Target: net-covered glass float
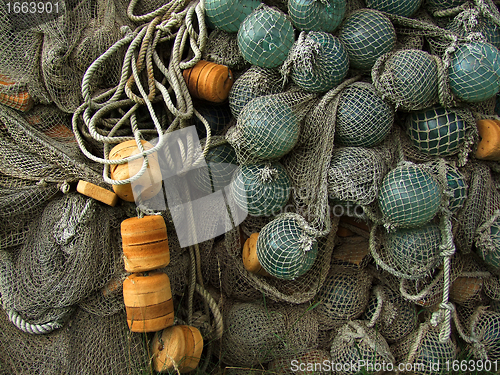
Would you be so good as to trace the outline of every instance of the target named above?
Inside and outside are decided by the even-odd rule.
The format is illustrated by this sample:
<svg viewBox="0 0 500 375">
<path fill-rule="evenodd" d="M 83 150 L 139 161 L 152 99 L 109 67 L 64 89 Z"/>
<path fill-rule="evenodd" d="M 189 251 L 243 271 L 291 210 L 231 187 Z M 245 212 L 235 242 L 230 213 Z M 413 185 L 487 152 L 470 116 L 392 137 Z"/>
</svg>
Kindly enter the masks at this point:
<svg viewBox="0 0 500 375">
<path fill-rule="evenodd" d="M 385 61 L 384 65 L 379 67 L 382 71 L 372 71 L 372 76 L 374 79 L 374 85 L 377 89 L 379 93 L 392 103 L 403 110 L 418 110 L 426 108 L 436 103 L 438 96 L 438 70 L 437 63 L 429 53 L 421 50 L 411 49 L 397 51 Z"/>
<path fill-rule="evenodd" d="M 412 141 L 414 146 L 424 153 L 437 156 L 449 156 L 457 153 L 462 145 L 465 137 L 466 124 L 459 114 L 452 109 L 446 109 L 440 106 L 435 106 L 426 110 L 411 113 L 407 121 L 407 133 Z"/>
<path fill-rule="evenodd" d="M 489 230 L 489 234 L 491 241 L 491 245 L 487 249 L 483 249 L 483 251 L 479 251 L 481 257 L 485 262 L 487 264 L 495 269 L 500 269 L 500 219 L 497 218 L 491 226 Z"/>
<path fill-rule="evenodd" d="M 368 8 L 374 9 L 385 12 L 405 17 L 409 17 L 415 13 L 419 8 L 424 0 L 366 0 L 366 4 Z"/>
<path fill-rule="evenodd" d="M 210 27 L 220 29 L 227 32 L 234 33 L 238 32 L 240 25 L 249 14 L 261 4 L 261 2 L 257 0 L 205 0 L 205 13 L 207 22 Z"/>
<path fill-rule="evenodd" d="M 468 17 L 463 17 L 463 12 L 457 16 L 447 25 L 446 29 L 447 29 L 462 37 L 466 37 L 473 33 L 480 33 L 486 40 L 488 42 L 498 48 L 500 47 L 500 27 L 487 18 L 482 16 L 472 15 Z M 473 16 L 474 23 L 469 22 Z"/>
<path fill-rule="evenodd" d="M 245 153 L 258 159 L 267 160 L 277 159 L 285 155 L 294 147 L 298 140 L 300 128 L 300 124 L 298 118 L 294 113 L 290 104 L 273 95 L 268 95 L 254 99 L 247 104 L 240 113 L 237 124 L 240 131 L 240 141 Z"/>
<path fill-rule="evenodd" d="M 384 178 L 378 194 L 379 205 L 385 219 L 396 226 L 406 228 L 419 226 L 428 222 L 435 216 L 439 208 L 441 199 L 441 193 L 439 185 L 435 178 L 426 170 L 416 165 L 411 164 L 398 166 L 387 174 Z"/>
<path fill-rule="evenodd" d="M 333 32 L 340 24 L 344 17 L 346 9 L 346 0 L 288 0 L 288 13 L 294 26 L 300 30 L 309 31 L 318 31 Z"/>
<path fill-rule="evenodd" d="M 385 246 L 387 257 L 392 265 L 400 272 L 404 273 L 409 279 L 417 279 L 422 277 L 437 266 L 442 260 L 440 255 L 441 233 L 439 227 L 433 223 L 428 223 L 416 228 L 399 229 L 388 234 L 386 239 Z"/>
<path fill-rule="evenodd" d="M 500 52 L 496 47 L 488 43 L 482 42 L 470 42 L 457 47 L 454 53 L 448 70 L 449 74 L 449 83 L 452 92 L 460 99 L 467 102 L 479 102 L 487 100 L 496 95 L 500 90 Z"/>
<path fill-rule="evenodd" d="M 436 10 L 440 10 L 454 8 L 459 6 L 465 3 L 467 1 L 465 0 L 426 0 L 426 5 L 432 9 Z"/>
<path fill-rule="evenodd" d="M 483 349 L 486 352 L 489 363 L 496 364 L 500 359 L 500 313 L 495 311 L 485 310 L 477 311 L 478 315 L 473 319 L 472 330 L 474 337 L 480 343 L 473 349 L 475 356 L 484 355 Z M 494 365 L 490 367 L 493 369 Z"/>
<path fill-rule="evenodd" d="M 331 34 L 324 32 L 310 31 L 312 32 L 303 32 L 293 46 L 286 61 L 283 66 L 286 71 L 289 67 L 292 81 L 301 88 L 309 92 L 320 93 L 328 91 L 341 83 L 347 74 L 349 66 L 348 56 L 346 51 L 339 39 Z"/>
<path fill-rule="evenodd" d="M 257 257 L 262 267 L 271 275 L 280 279 L 287 280 L 294 280 L 307 272 L 312 266 L 317 256 L 318 248 L 318 244 L 316 240 L 305 232 L 296 219 L 291 216 L 280 216 L 275 219 L 263 227 L 259 235 L 257 242 Z"/>
<path fill-rule="evenodd" d="M 256 66 L 252 66 L 236 79 L 229 93 L 229 105 L 233 116 L 237 118 L 243 107 L 253 99 L 265 95 L 276 94 L 282 91 L 283 85 L 282 77 L 278 70 L 263 68 Z"/>
<path fill-rule="evenodd" d="M 212 103 L 208 104 L 202 103 L 204 104 L 196 104 L 195 108 L 203 117 L 208 123 L 211 131 L 211 136 L 217 135 L 221 135 L 224 129 L 229 123 L 233 117 L 229 107 L 227 104 L 217 105 Z M 206 128 L 202 121 L 196 116 L 193 116 L 194 123 L 199 137 L 201 139 L 206 137 Z"/>
<path fill-rule="evenodd" d="M 291 22 L 286 15 L 278 10 L 265 5 L 261 5 L 256 9 L 241 23 L 237 37 L 238 45 L 245 60 L 254 65 L 267 68 L 275 68 L 282 64 L 285 60 L 295 40 L 293 27 Z"/>
<path fill-rule="evenodd" d="M 394 109 L 378 95 L 376 89 L 371 84 L 360 82 L 356 82 L 343 90 L 340 96 L 337 113 L 335 140 L 339 145 L 358 147 L 356 146 L 369 147 L 377 145 L 386 137 L 392 128 L 394 121 Z"/>
<path fill-rule="evenodd" d="M 232 195 L 237 205 L 249 214 L 253 216 L 263 216 L 275 214 L 285 205 L 289 198 L 291 189 L 290 180 L 283 166 L 277 162 L 272 163 L 265 163 L 240 166 L 235 173 L 231 186 Z"/>
<path fill-rule="evenodd" d="M 448 193 L 450 194 L 449 199 L 449 203 L 447 208 L 452 214 L 458 211 L 462 207 L 465 202 L 467 198 L 467 193 L 468 187 L 462 174 L 458 169 L 448 164 L 444 164 L 447 185 Z M 431 170 L 437 177 L 439 174 L 439 165 L 436 161 L 431 164 Z"/>
<path fill-rule="evenodd" d="M 348 53 L 351 68 L 362 70 L 370 70 L 380 56 L 391 51 L 394 47 L 396 42 L 396 33 L 393 25 L 387 16 L 375 10 L 363 9 L 351 14 L 344 22 L 340 31 L 339 37 Z"/>
<path fill-rule="evenodd" d="M 223 189 L 231 184 L 232 178 L 238 164 L 236 153 L 233 147 L 228 144 L 224 144 L 211 148 L 208 152 L 205 158 L 206 166 L 192 171 L 192 180 L 196 187 L 204 193 L 209 194 Z"/>
</svg>

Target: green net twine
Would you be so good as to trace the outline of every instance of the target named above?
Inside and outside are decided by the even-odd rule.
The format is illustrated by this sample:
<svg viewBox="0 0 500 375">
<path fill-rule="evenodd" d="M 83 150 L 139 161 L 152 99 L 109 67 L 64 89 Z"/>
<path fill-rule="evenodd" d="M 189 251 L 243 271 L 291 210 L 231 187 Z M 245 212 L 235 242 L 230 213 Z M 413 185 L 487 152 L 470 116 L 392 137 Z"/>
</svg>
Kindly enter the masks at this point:
<svg viewBox="0 0 500 375">
<path fill-rule="evenodd" d="M 266 216 L 276 214 L 287 202 L 289 198 L 291 190 L 290 181 L 286 172 L 282 165 L 277 162 L 272 163 L 268 163 L 248 165 L 239 167 L 235 173 L 234 178 L 231 184 L 231 191 L 237 205 L 251 215 L 256 216 Z"/>
<path fill-rule="evenodd" d="M 355 82 L 347 87 L 341 92 L 337 112 L 337 116 L 335 140 L 339 145 L 358 147 L 372 147 L 377 145 L 383 141 L 387 136 L 392 128 L 394 121 L 394 108 L 379 96 L 374 86 L 368 83 L 362 82 Z"/>
<path fill-rule="evenodd" d="M 363 9 L 353 13 L 346 18 L 340 30 L 339 37 L 341 41 L 344 45 L 348 53 L 351 68 L 362 70 L 370 70 L 379 57 L 389 52 L 394 48 L 396 41 L 396 35 L 394 27 L 390 20 L 383 14 L 375 10 Z"/>
<path fill-rule="evenodd" d="M 320 31 L 312 31 L 301 33 L 289 52 L 287 59 L 282 65 L 281 70 L 285 77 L 290 76 L 292 80 L 296 85 L 309 92 L 325 92 L 333 88 L 341 83 L 347 74 L 349 65 L 348 58 L 346 51 L 339 39 L 328 33 Z"/>
<path fill-rule="evenodd" d="M 309 31 L 324 31 L 330 33 L 334 31 L 340 24 L 344 17 L 346 10 L 346 0 L 329 0 L 325 1 L 313 0 L 292 0 L 288 2 L 288 13 L 294 26 L 300 30 Z"/>
<path fill-rule="evenodd" d="M 245 59 L 253 65 L 268 68 L 276 68 L 284 62 L 288 53 L 294 42 L 294 32 L 292 24 L 288 17 L 284 13 L 265 5 L 259 5 L 241 24 L 238 33 L 238 45 Z"/>
</svg>

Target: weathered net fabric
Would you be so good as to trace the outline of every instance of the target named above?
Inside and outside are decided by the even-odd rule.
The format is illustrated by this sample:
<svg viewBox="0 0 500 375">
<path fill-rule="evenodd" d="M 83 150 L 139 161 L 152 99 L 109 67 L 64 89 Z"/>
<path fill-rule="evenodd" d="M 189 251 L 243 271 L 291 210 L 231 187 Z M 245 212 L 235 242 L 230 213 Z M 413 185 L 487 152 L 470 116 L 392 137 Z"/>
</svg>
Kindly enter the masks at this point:
<svg viewBox="0 0 500 375">
<path fill-rule="evenodd" d="M 470 317 L 470 337 L 474 343 L 469 346 L 474 358 L 485 360 L 495 361 L 500 358 L 500 349 L 498 345 L 500 326 L 500 313 L 495 311 L 490 311 L 483 307 L 478 307 Z"/>
<path fill-rule="evenodd" d="M 236 34 L 226 32 L 222 30 L 217 29 L 212 31 L 209 35 L 206 47 L 203 53 L 203 59 L 219 64 L 228 66 L 228 67 L 237 71 L 247 68 L 249 64 L 245 60 L 238 47 L 236 36 Z"/>
<path fill-rule="evenodd" d="M 393 343 L 401 340 L 415 330 L 417 326 L 417 313 L 416 306 L 412 303 L 404 299 L 401 295 L 394 292 L 385 286 L 378 285 L 373 288 L 368 305 L 363 315 L 363 319 L 369 322 L 368 326 L 373 327 L 385 338 L 388 343 Z"/>
<path fill-rule="evenodd" d="M 355 364 L 354 368 L 342 369 L 340 372 L 336 367 L 336 373 L 345 375 L 350 374 L 356 374 L 364 368 L 355 368 L 361 363 L 366 364 L 365 370 L 372 374 L 376 365 L 389 364 L 394 364 L 394 358 L 385 339 L 375 329 L 368 326 L 366 321 L 356 320 L 346 322 L 339 330 L 332 343 L 330 355 L 332 363 L 349 364 Z M 380 374 L 380 370 L 375 372 Z"/>
<path fill-rule="evenodd" d="M 469 254 L 462 270 L 450 289 L 450 300 L 459 305 L 473 308 L 479 304 L 487 303 L 488 299 L 487 294 L 495 295 L 494 277 L 488 272 L 486 270 L 472 254 Z M 488 291 L 492 292 L 494 293 L 488 293 Z"/>
<path fill-rule="evenodd" d="M 441 363 L 448 361 L 454 361 L 456 354 L 456 345 L 452 336 L 447 342 L 440 342 L 438 329 L 432 326 L 428 321 L 420 324 L 415 331 L 400 342 L 391 346 L 391 351 L 396 359 L 396 363 L 413 364 L 414 374 L 422 375 L 435 374 L 437 363 Z"/>
<path fill-rule="evenodd" d="M 364 311 L 368 305 L 369 295 L 369 291 L 371 287 L 372 277 L 364 270 L 356 270 L 342 266 L 333 266 L 331 269 L 327 279 L 318 293 L 317 297 L 320 303 L 316 309 L 322 330 L 327 330 L 341 325 L 347 321 L 358 318 Z"/>
</svg>

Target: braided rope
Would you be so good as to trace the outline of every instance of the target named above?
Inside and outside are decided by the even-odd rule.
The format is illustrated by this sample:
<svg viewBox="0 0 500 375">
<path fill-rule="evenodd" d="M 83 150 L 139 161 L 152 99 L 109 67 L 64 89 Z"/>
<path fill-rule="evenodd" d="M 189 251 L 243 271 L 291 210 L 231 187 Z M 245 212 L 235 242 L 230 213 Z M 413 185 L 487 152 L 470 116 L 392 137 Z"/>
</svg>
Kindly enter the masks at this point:
<svg viewBox="0 0 500 375">
<path fill-rule="evenodd" d="M 57 329 L 62 328 L 63 324 L 57 321 L 40 324 L 32 324 L 23 319 L 19 313 L 10 309 L 6 311 L 9 319 L 16 327 L 26 333 L 35 334 L 47 334 Z"/>
</svg>

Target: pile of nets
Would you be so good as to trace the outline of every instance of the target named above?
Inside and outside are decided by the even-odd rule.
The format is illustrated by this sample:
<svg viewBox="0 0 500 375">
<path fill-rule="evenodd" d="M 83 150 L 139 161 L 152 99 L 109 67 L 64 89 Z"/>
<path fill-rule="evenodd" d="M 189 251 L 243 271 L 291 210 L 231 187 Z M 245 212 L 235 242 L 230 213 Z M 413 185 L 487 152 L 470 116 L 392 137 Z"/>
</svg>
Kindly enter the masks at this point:
<svg viewBox="0 0 500 375">
<path fill-rule="evenodd" d="M 7 1 L 0 3 L 0 264 L 0 374 L 59 374 L 77 370 L 84 374 L 154 374 L 153 357 L 170 346 L 154 332 L 131 332 L 121 284 L 131 274 L 125 271 L 120 226 L 127 218 L 157 215 L 165 220 L 170 262 L 156 270 L 169 276 L 175 324 L 198 330 L 204 342 L 193 360 L 198 374 L 380 373 L 399 369 L 400 373 L 433 374 L 459 359 L 496 362 L 500 357 L 500 113 L 498 109 L 500 65 L 500 11 L 493 0 L 456 1 L 318 0 L 308 2 L 275 0 L 101 1 L 60 2 L 49 12 L 47 2 L 39 2 L 38 15 Z M 182 361 L 171 366 L 170 373 L 182 373 Z M 130 150 L 111 150 L 129 141 Z M 99 198 L 113 194 L 113 203 Z M 82 181 L 93 189 L 82 191 Z"/>
</svg>

